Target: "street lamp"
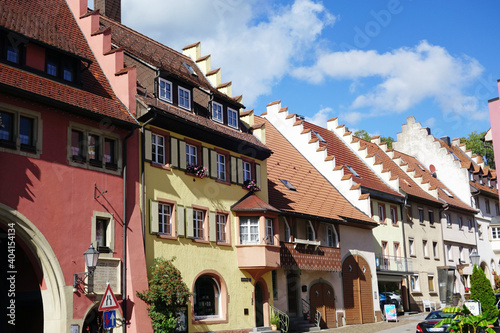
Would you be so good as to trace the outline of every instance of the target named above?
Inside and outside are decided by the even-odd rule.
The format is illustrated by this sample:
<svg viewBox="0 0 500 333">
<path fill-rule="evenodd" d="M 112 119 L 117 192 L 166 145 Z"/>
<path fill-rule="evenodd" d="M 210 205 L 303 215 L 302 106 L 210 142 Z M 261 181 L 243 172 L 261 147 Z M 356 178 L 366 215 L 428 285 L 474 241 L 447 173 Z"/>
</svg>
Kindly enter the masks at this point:
<svg viewBox="0 0 500 333">
<path fill-rule="evenodd" d="M 472 253 L 470 255 L 470 259 L 473 266 L 475 265 L 478 266 L 480 261 L 480 256 L 477 252 L 476 249 L 473 249 Z"/>
<path fill-rule="evenodd" d="M 89 248 L 83 253 L 85 261 L 87 268 L 87 272 L 78 273 L 74 273 L 74 279 L 73 290 L 75 293 L 77 287 L 80 283 L 84 282 L 85 278 L 86 278 L 93 275 L 96 268 L 99 255 L 99 252 L 94 248 L 92 243 L 91 243 Z"/>
</svg>

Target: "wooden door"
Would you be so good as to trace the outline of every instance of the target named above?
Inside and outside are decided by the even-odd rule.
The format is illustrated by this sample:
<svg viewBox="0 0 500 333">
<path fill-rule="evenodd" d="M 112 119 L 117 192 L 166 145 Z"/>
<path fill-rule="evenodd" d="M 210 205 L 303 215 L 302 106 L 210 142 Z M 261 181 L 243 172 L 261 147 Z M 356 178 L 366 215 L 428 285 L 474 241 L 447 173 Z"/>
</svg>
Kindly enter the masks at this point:
<svg viewBox="0 0 500 333">
<path fill-rule="evenodd" d="M 288 309 L 289 315 L 293 317 L 298 315 L 298 294 L 300 285 L 299 284 L 299 278 L 297 275 L 293 274 L 289 274 L 288 276 L 287 274 L 287 289 L 288 305 Z"/>
<path fill-rule="evenodd" d="M 264 326 L 264 315 L 263 311 L 264 311 L 263 305 L 264 301 L 264 291 L 259 281 L 255 285 L 255 313 L 256 327 L 260 327 Z"/>
<path fill-rule="evenodd" d="M 342 266 L 343 282 L 344 303 L 346 324 L 349 325 L 355 324 L 370 323 L 374 322 L 373 299 L 371 281 L 371 272 L 368 264 L 365 259 L 358 255 L 352 255 L 345 260 Z"/>
<path fill-rule="evenodd" d="M 311 287 L 310 294 L 311 313 L 310 314 L 312 321 L 315 317 L 315 310 L 318 310 L 321 314 L 321 323 L 320 321 L 321 328 L 333 328 L 337 327 L 336 322 L 335 299 L 333 288 L 331 286 L 324 283 L 317 283 Z"/>
</svg>

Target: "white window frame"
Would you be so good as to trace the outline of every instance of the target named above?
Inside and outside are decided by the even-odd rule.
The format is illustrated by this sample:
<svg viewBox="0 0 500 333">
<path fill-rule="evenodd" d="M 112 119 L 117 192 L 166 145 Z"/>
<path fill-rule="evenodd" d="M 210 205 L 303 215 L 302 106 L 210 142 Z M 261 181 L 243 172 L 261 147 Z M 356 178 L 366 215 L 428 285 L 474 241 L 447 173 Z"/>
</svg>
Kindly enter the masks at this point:
<svg viewBox="0 0 500 333">
<path fill-rule="evenodd" d="M 178 88 L 178 106 L 182 108 L 190 111 L 191 109 L 191 91 L 187 89 L 180 86 Z M 182 95 L 187 94 L 187 97 L 186 97 Z"/>
<path fill-rule="evenodd" d="M 252 217 L 239 217 L 240 231 L 240 244 L 260 244 L 259 217 Z"/>
<path fill-rule="evenodd" d="M 151 157 L 153 163 L 161 164 L 164 165 L 165 163 L 165 137 L 161 135 L 152 132 L 151 135 L 152 152 Z M 160 162 L 158 157 L 160 152 L 161 152 L 161 156 L 163 157 L 163 162 Z M 159 145 L 158 140 L 159 138 L 161 138 L 163 142 L 163 144 Z"/>
<path fill-rule="evenodd" d="M 173 205 L 164 203 L 162 202 L 158 202 L 158 233 L 164 235 L 173 236 L 172 215 Z M 168 227 L 169 231 L 166 230 Z"/>
<path fill-rule="evenodd" d="M 158 97 L 160 100 L 172 103 L 173 99 L 172 97 L 173 93 L 172 89 L 173 87 L 172 82 L 169 81 L 162 78 L 159 78 L 158 87 Z M 170 87 L 169 91 L 170 97 L 162 97 L 162 93 L 163 91 L 165 95 L 167 94 L 167 90 L 166 89 L 162 89 L 161 86 L 162 83 Z"/>
<path fill-rule="evenodd" d="M 450 245 L 446 245 L 447 253 L 447 257 L 448 261 L 453 261 L 453 253 L 452 246 Z"/>
<path fill-rule="evenodd" d="M 228 243 L 227 232 L 227 215 L 223 214 L 216 214 L 216 222 L 217 234 L 216 238 L 217 242 L 226 243 Z"/>
<path fill-rule="evenodd" d="M 187 143 L 185 144 L 186 150 L 186 165 L 198 165 L 198 159 L 197 161 L 198 154 L 197 156 L 198 152 L 197 149 L 199 148 L 195 145 L 192 145 Z"/>
<path fill-rule="evenodd" d="M 273 245 L 274 243 L 274 234 L 273 219 L 269 218 L 267 218 L 265 219 L 266 225 L 266 243 L 269 245 Z"/>
<path fill-rule="evenodd" d="M 500 226 L 492 226 L 490 227 L 491 231 L 491 238 L 494 240 L 500 240 Z"/>
<path fill-rule="evenodd" d="M 242 165 L 243 181 L 251 180 L 252 179 L 251 164 L 251 163 L 244 161 L 243 160 Z"/>
<path fill-rule="evenodd" d="M 313 226 L 311 221 L 308 220 L 306 224 L 306 240 L 316 241 L 316 234 Z M 311 238 L 313 239 L 310 239 Z"/>
<path fill-rule="evenodd" d="M 216 154 L 217 164 L 217 179 L 223 181 L 227 181 L 226 171 L 227 171 L 226 159 L 226 155 L 218 153 Z"/>
<path fill-rule="evenodd" d="M 426 259 L 427 258 L 429 257 L 428 252 L 428 242 L 427 240 L 423 240 L 422 242 L 423 250 L 423 255 Z"/>
<path fill-rule="evenodd" d="M 212 101 L 212 120 L 213 120 L 219 123 L 223 123 L 223 105 L 214 101 Z"/>
<path fill-rule="evenodd" d="M 439 258 L 439 255 L 438 242 L 434 242 L 433 240 L 432 244 L 433 248 L 433 256 L 435 259 Z"/>
<path fill-rule="evenodd" d="M 238 111 L 228 107 L 227 109 L 228 117 L 228 126 L 233 128 L 238 129 L 239 128 L 238 123 Z M 229 121 L 232 119 L 231 114 L 235 115 L 234 116 L 234 118 L 235 124 L 233 124 Z"/>
<path fill-rule="evenodd" d="M 415 255 L 415 245 L 414 238 L 408 238 L 409 244 L 409 253 L 412 257 L 413 256 Z"/>
<path fill-rule="evenodd" d="M 419 274 L 414 274 L 410 276 L 411 281 L 410 282 L 411 291 L 414 292 L 420 292 L 420 285 Z"/>
<path fill-rule="evenodd" d="M 338 239 L 336 231 L 334 226 L 332 225 L 325 224 L 325 245 L 331 247 L 338 247 Z"/>
<path fill-rule="evenodd" d="M 112 257 L 114 251 L 115 239 L 115 227 L 114 218 L 111 213 L 94 211 L 93 213 L 91 231 L 91 235 L 93 242 L 95 245 L 96 249 L 98 248 L 97 243 L 97 219 L 109 220 L 106 226 L 106 241 L 105 248 L 110 251 L 107 253 L 102 252 L 101 256 L 105 257 L 107 256 Z"/>
<path fill-rule="evenodd" d="M 193 210 L 193 238 L 196 239 L 204 239 L 204 231 L 205 216 L 206 212 L 204 210 L 194 209 Z M 200 219 L 200 215 L 201 213 L 201 217 Z"/>
<path fill-rule="evenodd" d="M 285 231 L 284 229 L 285 236 L 285 240 L 286 242 L 290 242 L 291 240 L 291 230 L 290 226 L 287 221 L 285 217 L 284 220 Z"/>
</svg>

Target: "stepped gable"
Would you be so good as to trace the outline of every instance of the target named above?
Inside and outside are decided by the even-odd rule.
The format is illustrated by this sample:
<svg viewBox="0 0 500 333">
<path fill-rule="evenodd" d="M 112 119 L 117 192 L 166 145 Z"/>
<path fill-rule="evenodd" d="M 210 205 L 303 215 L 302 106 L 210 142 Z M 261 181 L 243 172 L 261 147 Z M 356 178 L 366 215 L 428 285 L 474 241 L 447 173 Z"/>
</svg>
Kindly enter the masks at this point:
<svg viewBox="0 0 500 333">
<path fill-rule="evenodd" d="M 111 29 L 111 41 L 120 48 L 141 59 L 174 75 L 183 81 L 188 83 L 192 86 L 205 88 L 221 98 L 239 104 L 240 109 L 245 107 L 242 104 L 219 90 L 211 84 L 195 62 L 191 58 L 124 25 L 107 17 L 100 15 L 100 27 Z M 196 76 L 191 74 L 183 63 L 187 64 L 196 72 Z"/>
<path fill-rule="evenodd" d="M 347 219 L 349 223 L 355 223 L 369 227 L 375 227 L 377 223 L 348 202 L 301 154 L 269 121 L 261 117 L 255 116 L 256 125 L 265 123 L 268 148 L 274 151 L 272 156 L 268 158 L 267 162 L 269 201 L 270 205 L 282 211 L 301 214 L 308 216 L 340 221 Z M 297 190 L 289 190 L 279 179 L 288 180 Z"/>
<path fill-rule="evenodd" d="M 359 174 L 360 178 L 353 175 L 353 180 L 357 183 L 361 184 L 361 186 L 400 197 L 404 196 L 383 182 L 364 162 L 334 133 L 332 131 L 317 125 L 304 121 L 303 124 L 305 128 L 317 132 L 326 142 L 326 148 L 328 156 L 334 156 L 337 165 L 349 165 Z M 345 134 L 350 135 L 350 133 L 345 130 L 345 126 L 341 125 L 338 127 L 343 129 Z M 343 172 L 346 174 L 352 174 L 350 170 L 345 167 Z M 313 131 L 312 136 L 316 137 Z"/>
<path fill-rule="evenodd" d="M 399 185 L 402 191 L 410 195 L 421 198 L 441 204 L 443 204 L 439 200 L 424 190 L 417 184 L 417 180 L 405 173 L 396 162 L 404 163 L 402 159 L 396 156 L 396 152 L 393 150 L 389 150 L 385 151 L 379 147 L 376 143 L 371 142 L 358 138 L 361 147 L 366 147 L 367 153 L 374 156 L 376 163 L 382 163 L 384 169 L 388 169 L 393 176 L 397 176 L 400 180 Z"/>
<path fill-rule="evenodd" d="M 122 122 L 136 124 L 135 120 L 116 96 L 89 47 L 65 0 L 34 1 L 30 2 L 1 0 L 2 15 L 0 17 L 0 26 L 12 31 L 12 38 L 16 38 L 20 41 L 32 41 L 36 43 L 80 59 L 82 68 L 89 67 L 81 72 L 81 86 L 72 86 L 13 67 L 0 63 L 0 84 L 3 90 L 7 90 L 24 98 L 35 99 L 47 103 L 55 104 L 77 113 L 84 112 L 88 116 L 99 118 L 103 116 L 113 118 Z"/>
<path fill-rule="evenodd" d="M 431 188 L 437 189 L 438 194 L 438 198 L 442 201 L 453 207 L 460 209 L 465 210 L 472 213 L 476 213 L 475 209 L 461 201 L 456 195 L 437 178 L 433 177 L 430 171 L 421 163 L 414 157 L 404 153 L 394 150 L 394 156 L 400 158 L 406 162 L 408 166 L 408 170 L 412 170 L 416 177 L 421 177 L 423 182 L 428 182 Z M 451 197 L 447 195 L 444 190 L 453 195 Z"/>
</svg>

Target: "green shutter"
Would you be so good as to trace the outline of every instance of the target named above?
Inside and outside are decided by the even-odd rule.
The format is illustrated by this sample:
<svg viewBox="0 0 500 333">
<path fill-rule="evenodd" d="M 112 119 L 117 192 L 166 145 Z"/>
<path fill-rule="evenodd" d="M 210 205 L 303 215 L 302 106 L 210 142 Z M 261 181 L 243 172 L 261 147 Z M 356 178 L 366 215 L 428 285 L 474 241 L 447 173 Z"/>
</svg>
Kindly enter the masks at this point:
<svg viewBox="0 0 500 333">
<path fill-rule="evenodd" d="M 233 156 L 231 156 L 230 158 L 231 176 L 230 174 L 231 182 L 233 183 L 237 183 L 237 175 L 238 177 L 237 170 L 237 158 Z"/>
<path fill-rule="evenodd" d="M 203 147 L 202 150 L 203 166 L 208 170 L 210 170 L 210 151 L 207 147 Z"/>
<path fill-rule="evenodd" d="M 179 140 L 179 168 L 185 170 L 186 168 L 186 145 L 185 141 L 183 141 Z"/>
<path fill-rule="evenodd" d="M 176 210 L 177 217 L 176 215 L 177 221 L 177 236 L 181 237 L 185 237 L 185 210 L 184 206 L 181 206 L 177 205 L 177 212 Z"/>
<path fill-rule="evenodd" d="M 195 237 L 194 236 L 193 217 L 193 208 L 187 207 L 186 208 L 186 237 L 191 238 Z"/>
<path fill-rule="evenodd" d="M 215 150 L 211 150 L 210 153 L 211 158 L 210 161 L 210 176 L 213 178 L 217 178 L 217 154 Z"/>
<path fill-rule="evenodd" d="M 158 202 L 153 200 L 150 200 L 150 233 L 154 234 L 158 233 L 159 229 L 159 225 L 158 206 Z"/>
<path fill-rule="evenodd" d="M 215 212 L 209 212 L 209 239 L 211 242 L 215 242 L 217 241 L 216 234 L 216 216 Z"/>
<path fill-rule="evenodd" d="M 237 173 L 238 180 L 238 184 L 242 184 L 244 183 L 243 178 L 243 160 L 240 158 L 238 158 L 237 161 L 238 165 L 237 163 L 238 175 Z"/>
<path fill-rule="evenodd" d="M 170 160 L 171 166 L 176 168 L 179 166 L 178 162 L 179 158 L 178 149 L 178 139 L 173 137 L 171 137 L 171 144 L 170 148 L 171 156 L 171 162 Z"/>
<path fill-rule="evenodd" d="M 256 181 L 258 185 L 262 185 L 261 178 L 261 168 L 260 164 L 255 164 L 255 181 Z"/>
<path fill-rule="evenodd" d="M 152 161 L 152 133 L 151 131 L 146 129 L 144 132 L 144 144 L 145 160 L 148 161 Z"/>
</svg>

